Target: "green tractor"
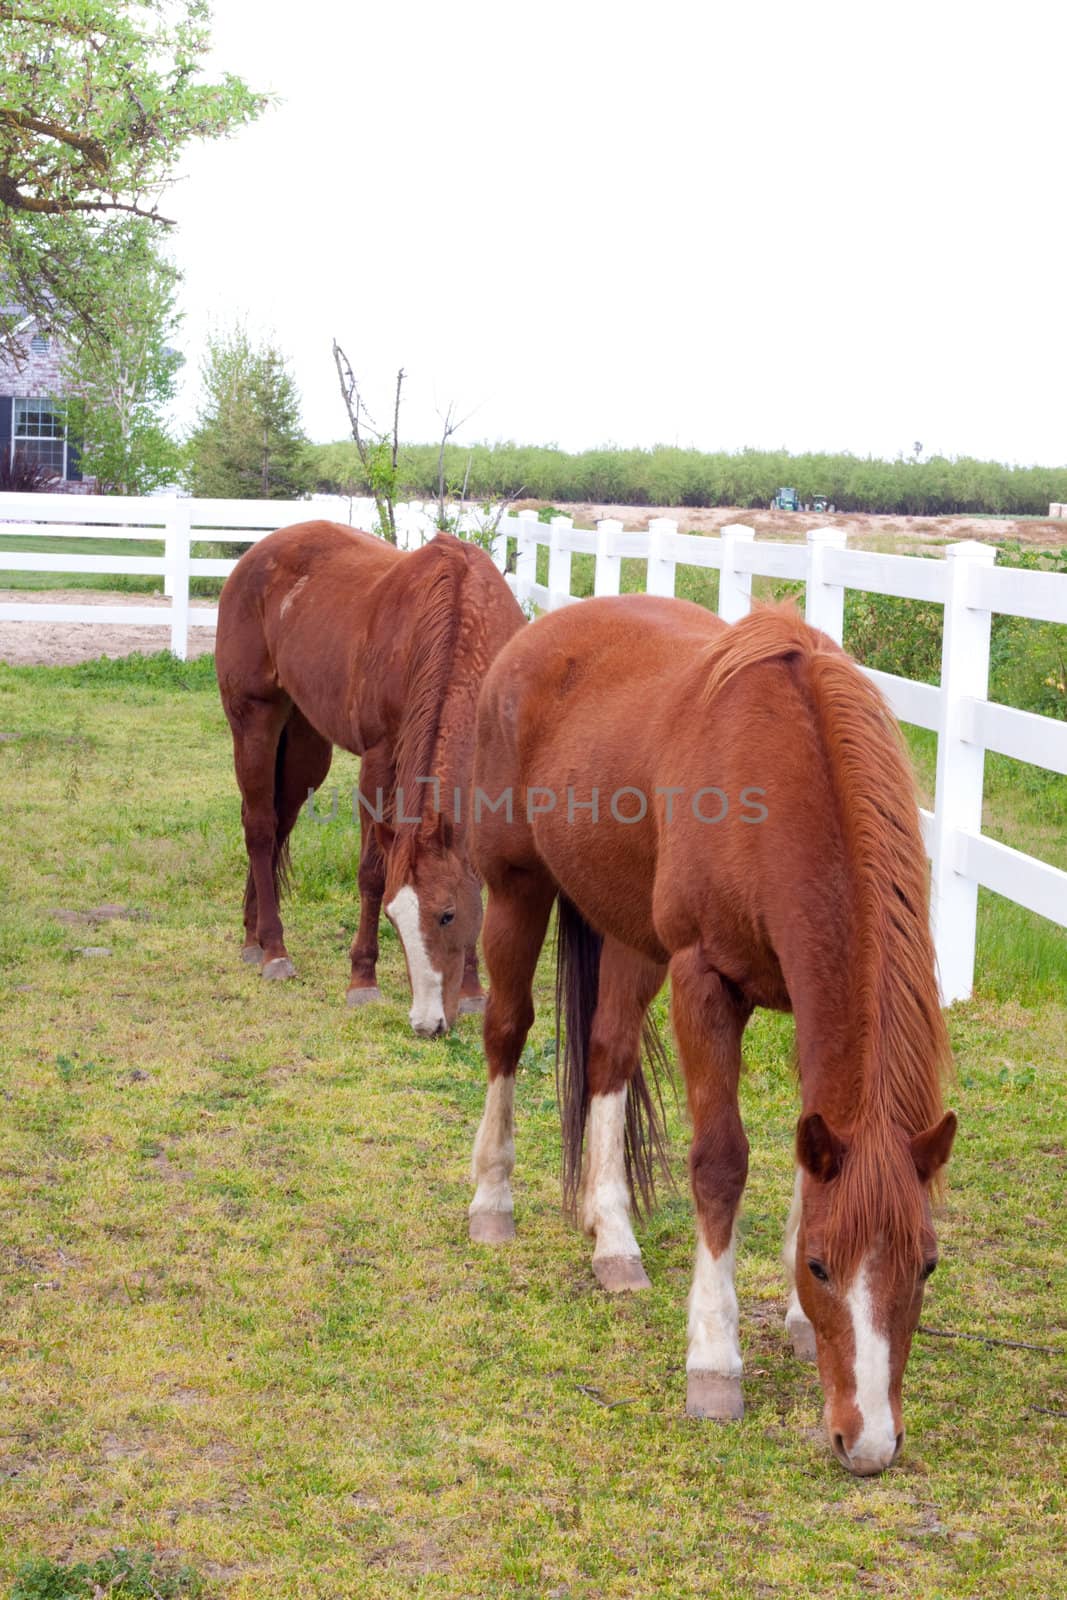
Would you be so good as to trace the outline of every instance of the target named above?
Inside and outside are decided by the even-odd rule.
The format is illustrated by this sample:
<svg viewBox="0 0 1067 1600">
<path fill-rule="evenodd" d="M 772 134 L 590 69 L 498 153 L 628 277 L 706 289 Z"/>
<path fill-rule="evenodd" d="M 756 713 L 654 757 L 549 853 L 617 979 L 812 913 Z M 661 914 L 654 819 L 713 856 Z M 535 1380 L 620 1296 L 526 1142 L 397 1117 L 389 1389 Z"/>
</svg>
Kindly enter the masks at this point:
<svg viewBox="0 0 1067 1600">
<path fill-rule="evenodd" d="M 819 513 L 831 512 L 835 509 L 827 495 L 814 495 L 809 505 L 804 505 L 799 494 L 794 488 L 781 487 L 771 503 L 770 510 L 798 511 L 807 510 Z"/>
</svg>

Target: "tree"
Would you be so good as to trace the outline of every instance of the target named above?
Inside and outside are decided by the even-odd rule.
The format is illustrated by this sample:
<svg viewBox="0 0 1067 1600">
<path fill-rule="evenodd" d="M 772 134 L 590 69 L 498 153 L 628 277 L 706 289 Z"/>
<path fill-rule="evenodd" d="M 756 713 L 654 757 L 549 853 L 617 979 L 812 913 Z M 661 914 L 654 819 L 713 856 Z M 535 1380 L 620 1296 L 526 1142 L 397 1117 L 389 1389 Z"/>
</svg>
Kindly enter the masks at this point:
<svg viewBox="0 0 1067 1600">
<path fill-rule="evenodd" d="M 208 0 L 144 0 L 133 6 L 122 0 L 0 0 L 0 279 L 7 316 L 0 312 L 0 347 L 17 358 L 21 353 L 11 309 L 17 305 L 48 322 L 92 328 L 97 318 L 102 282 L 114 270 L 115 242 L 126 237 L 116 225 L 132 213 L 159 227 L 171 225 L 160 209 L 163 192 L 185 147 L 194 139 L 221 137 L 258 115 L 268 101 L 231 74 L 212 84 L 196 81 L 210 45 Z"/>
<path fill-rule="evenodd" d="M 356 377 L 346 354 L 334 337 L 332 349 L 334 361 L 353 439 L 377 508 L 379 533 L 392 545 L 398 544 L 395 510 L 399 481 L 399 421 L 402 387 L 406 374 L 402 367 L 397 372 L 391 429 L 379 430 L 368 412 Z"/>
<path fill-rule="evenodd" d="M 306 491 L 310 476 L 305 454 L 307 442 L 301 426 L 299 395 L 282 353 L 272 342 L 254 346 L 246 329 L 238 325 L 231 333 L 216 335 L 210 340 L 202 371 L 205 394 L 198 425 L 189 442 L 190 481 L 195 495 L 223 498 L 293 498 Z"/>
<path fill-rule="evenodd" d="M 177 478 L 181 460 L 179 448 L 167 431 L 162 412 L 172 399 L 182 356 L 167 343 L 175 324 L 176 269 L 160 255 L 148 225 L 140 219 L 125 219 L 106 247 L 120 278 L 103 298 L 92 328 L 76 330 L 65 364 L 68 430 L 79 441 L 83 474 L 95 478 L 103 492 L 141 494 Z"/>
</svg>

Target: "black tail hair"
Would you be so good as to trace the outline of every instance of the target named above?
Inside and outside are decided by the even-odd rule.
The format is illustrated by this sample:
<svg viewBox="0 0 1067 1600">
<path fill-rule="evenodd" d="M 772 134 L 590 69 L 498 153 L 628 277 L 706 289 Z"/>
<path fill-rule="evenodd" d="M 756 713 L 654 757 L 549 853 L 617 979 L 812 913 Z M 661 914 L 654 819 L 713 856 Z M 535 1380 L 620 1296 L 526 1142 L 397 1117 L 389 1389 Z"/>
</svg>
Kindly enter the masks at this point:
<svg viewBox="0 0 1067 1600">
<path fill-rule="evenodd" d="M 291 889 L 291 861 L 288 834 L 279 846 L 276 841 L 272 859 L 272 865 L 276 894 L 279 899 Z M 280 733 L 275 759 L 274 780 L 275 819 L 281 819 L 284 796 L 284 773 L 289 729 L 284 725 Z"/>
<path fill-rule="evenodd" d="M 562 1182 L 564 1211 L 573 1218 L 576 1214 L 581 1178 L 584 1135 L 589 1106 L 588 1061 L 593 1017 L 597 1002 L 602 940 L 569 899 L 559 894 L 557 915 L 556 1036 L 556 1079 L 562 1131 Z M 661 1038 L 651 1017 L 646 1017 L 643 1030 L 644 1055 L 650 1069 L 651 1089 L 640 1062 L 628 1085 L 625 1128 L 625 1170 L 632 1203 L 637 1214 L 648 1216 L 654 1208 L 657 1173 L 673 1189 L 668 1160 L 662 1087 L 663 1076 L 670 1077 L 670 1064 Z M 561 1045 L 561 1022 L 565 1035 Z"/>
</svg>

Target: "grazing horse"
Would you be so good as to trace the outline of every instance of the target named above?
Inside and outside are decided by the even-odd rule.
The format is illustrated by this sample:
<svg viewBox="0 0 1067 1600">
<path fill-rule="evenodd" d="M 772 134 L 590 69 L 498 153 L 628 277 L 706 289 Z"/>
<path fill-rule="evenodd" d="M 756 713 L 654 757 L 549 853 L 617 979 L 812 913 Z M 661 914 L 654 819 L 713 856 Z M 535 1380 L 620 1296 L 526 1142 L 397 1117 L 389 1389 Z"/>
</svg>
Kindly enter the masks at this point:
<svg viewBox="0 0 1067 1600">
<path fill-rule="evenodd" d="M 259 964 L 264 978 L 288 978 L 295 973 L 284 942 L 277 900 L 287 864 L 288 839 L 301 807 L 328 774 L 334 744 L 360 755 L 360 923 L 351 950 L 350 1005 L 379 1000 L 377 931 L 382 903 L 403 944 L 413 996 L 411 1023 L 417 1033 L 431 1037 L 451 1027 L 457 1011 L 482 1008 L 475 946 L 481 921 L 481 889 L 468 857 L 465 803 L 472 765 L 477 695 L 491 659 L 525 620 L 509 588 L 484 551 L 444 533 L 409 555 L 368 534 L 320 520 L 282 529 L 252 546 L 237 563 L 220 597 L 216 652 L 219 687 L 232 734 L 249 865 L 244 904 L 244 959 Z"/>
<path fill-rule="evenodd" d="M 482 689 L 475 774 L 475 859 L 489 889 L 482 945 L 490 981 L 483 1030 L 490 1082 L 472 1162 L 471 1238 L 490 1243 L 512 1236 L 513 1076 L 533 1014 L 531 983 L 555 897 L 560 897 L 557 1004 L 565 1011 L 567 1040 L 561 1072 L 565 1197 L 595 1241 L 593 1266 L 600 1283 L 614 1292 L 648 1284 L 631 1224 L 631 1201 L 648 1195 L 662 1133 L 639 1059 L 648 1004 L 670 973 L 673 1022 L 693 1126 L 689 1168 L 697 1221 L 695 1272 L 688 1311 L 687 1410 L 723 1421 L 743 1415 L 734 1270 L 735 1219 L 747 1174 L 747 1143 L 737 1107 L 743 1029 L 756 1005 L 794 1012 L 802 1110 L 796 1134 L 797 1175 L 784 1252 L 791 1285 L 786 1325 L 798 1355 L 818 1358 L 829 1438 L 842 1465 L 861 1476 L 888 1467 L 901 1447 L 901 1380 L 935 1253 L 930 1188 L 949 1154 L 957 1119 L 942 1109 L 941 1080 L 949 1059 L 927 919 L 927 875 L 911 772 L 894 722 L 881 696 L 838 645 L 806 626 L 792 607 L 762 607 L 732 627 L 686 601 L 635 597 L 587 601 L 541 618 L 501 651 Z"/>
</svg>

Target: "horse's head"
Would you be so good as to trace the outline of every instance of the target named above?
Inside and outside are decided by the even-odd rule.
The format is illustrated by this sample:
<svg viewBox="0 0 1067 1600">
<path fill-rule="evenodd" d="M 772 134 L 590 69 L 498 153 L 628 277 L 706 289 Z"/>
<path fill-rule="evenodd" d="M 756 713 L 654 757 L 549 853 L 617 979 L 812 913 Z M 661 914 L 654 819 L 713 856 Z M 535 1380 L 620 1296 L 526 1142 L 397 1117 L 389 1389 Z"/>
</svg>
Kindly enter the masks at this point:
<svg viewBox="0 0 1067 1600">
<path fill-rule="evenodd" d="M 441 815 L 434 830 L 397 835 L 388 851 L 384 910 L 402 942 L 412 992 L 411 1025 L 420 1036 L 435 1037 L 450 1030 L 458 1008 L 466 951 L 476 943 L 481 924 L 482 910 L 480 886 L 461 840 L 456 839 L 451 821 Z"/>
<path fill-rule="evenodd" d="M 879 1137 L 846 1138 L 834 1132 L 817 1112 L 800 1119 L 796 1148 L 803 1173 L 796 1257 L 796 1285 L 802 1308 L 813 1326 L 825 1402 L 824 1416 L 832 1447 L 842 1465 L 859 1476 L 880 1472 L 895 1460 L 903 1439 L 901 1396 L 903 1374 L 922 1305 L 925 1284 L 936 1264 L 937 1254 L 931 1216 L 930 1186 L 949 1155 L 956 1128 L 956 1116 L 949 1111 L 936 1125 L 910 1138 L 895 1128 Z"/>
</svg>

